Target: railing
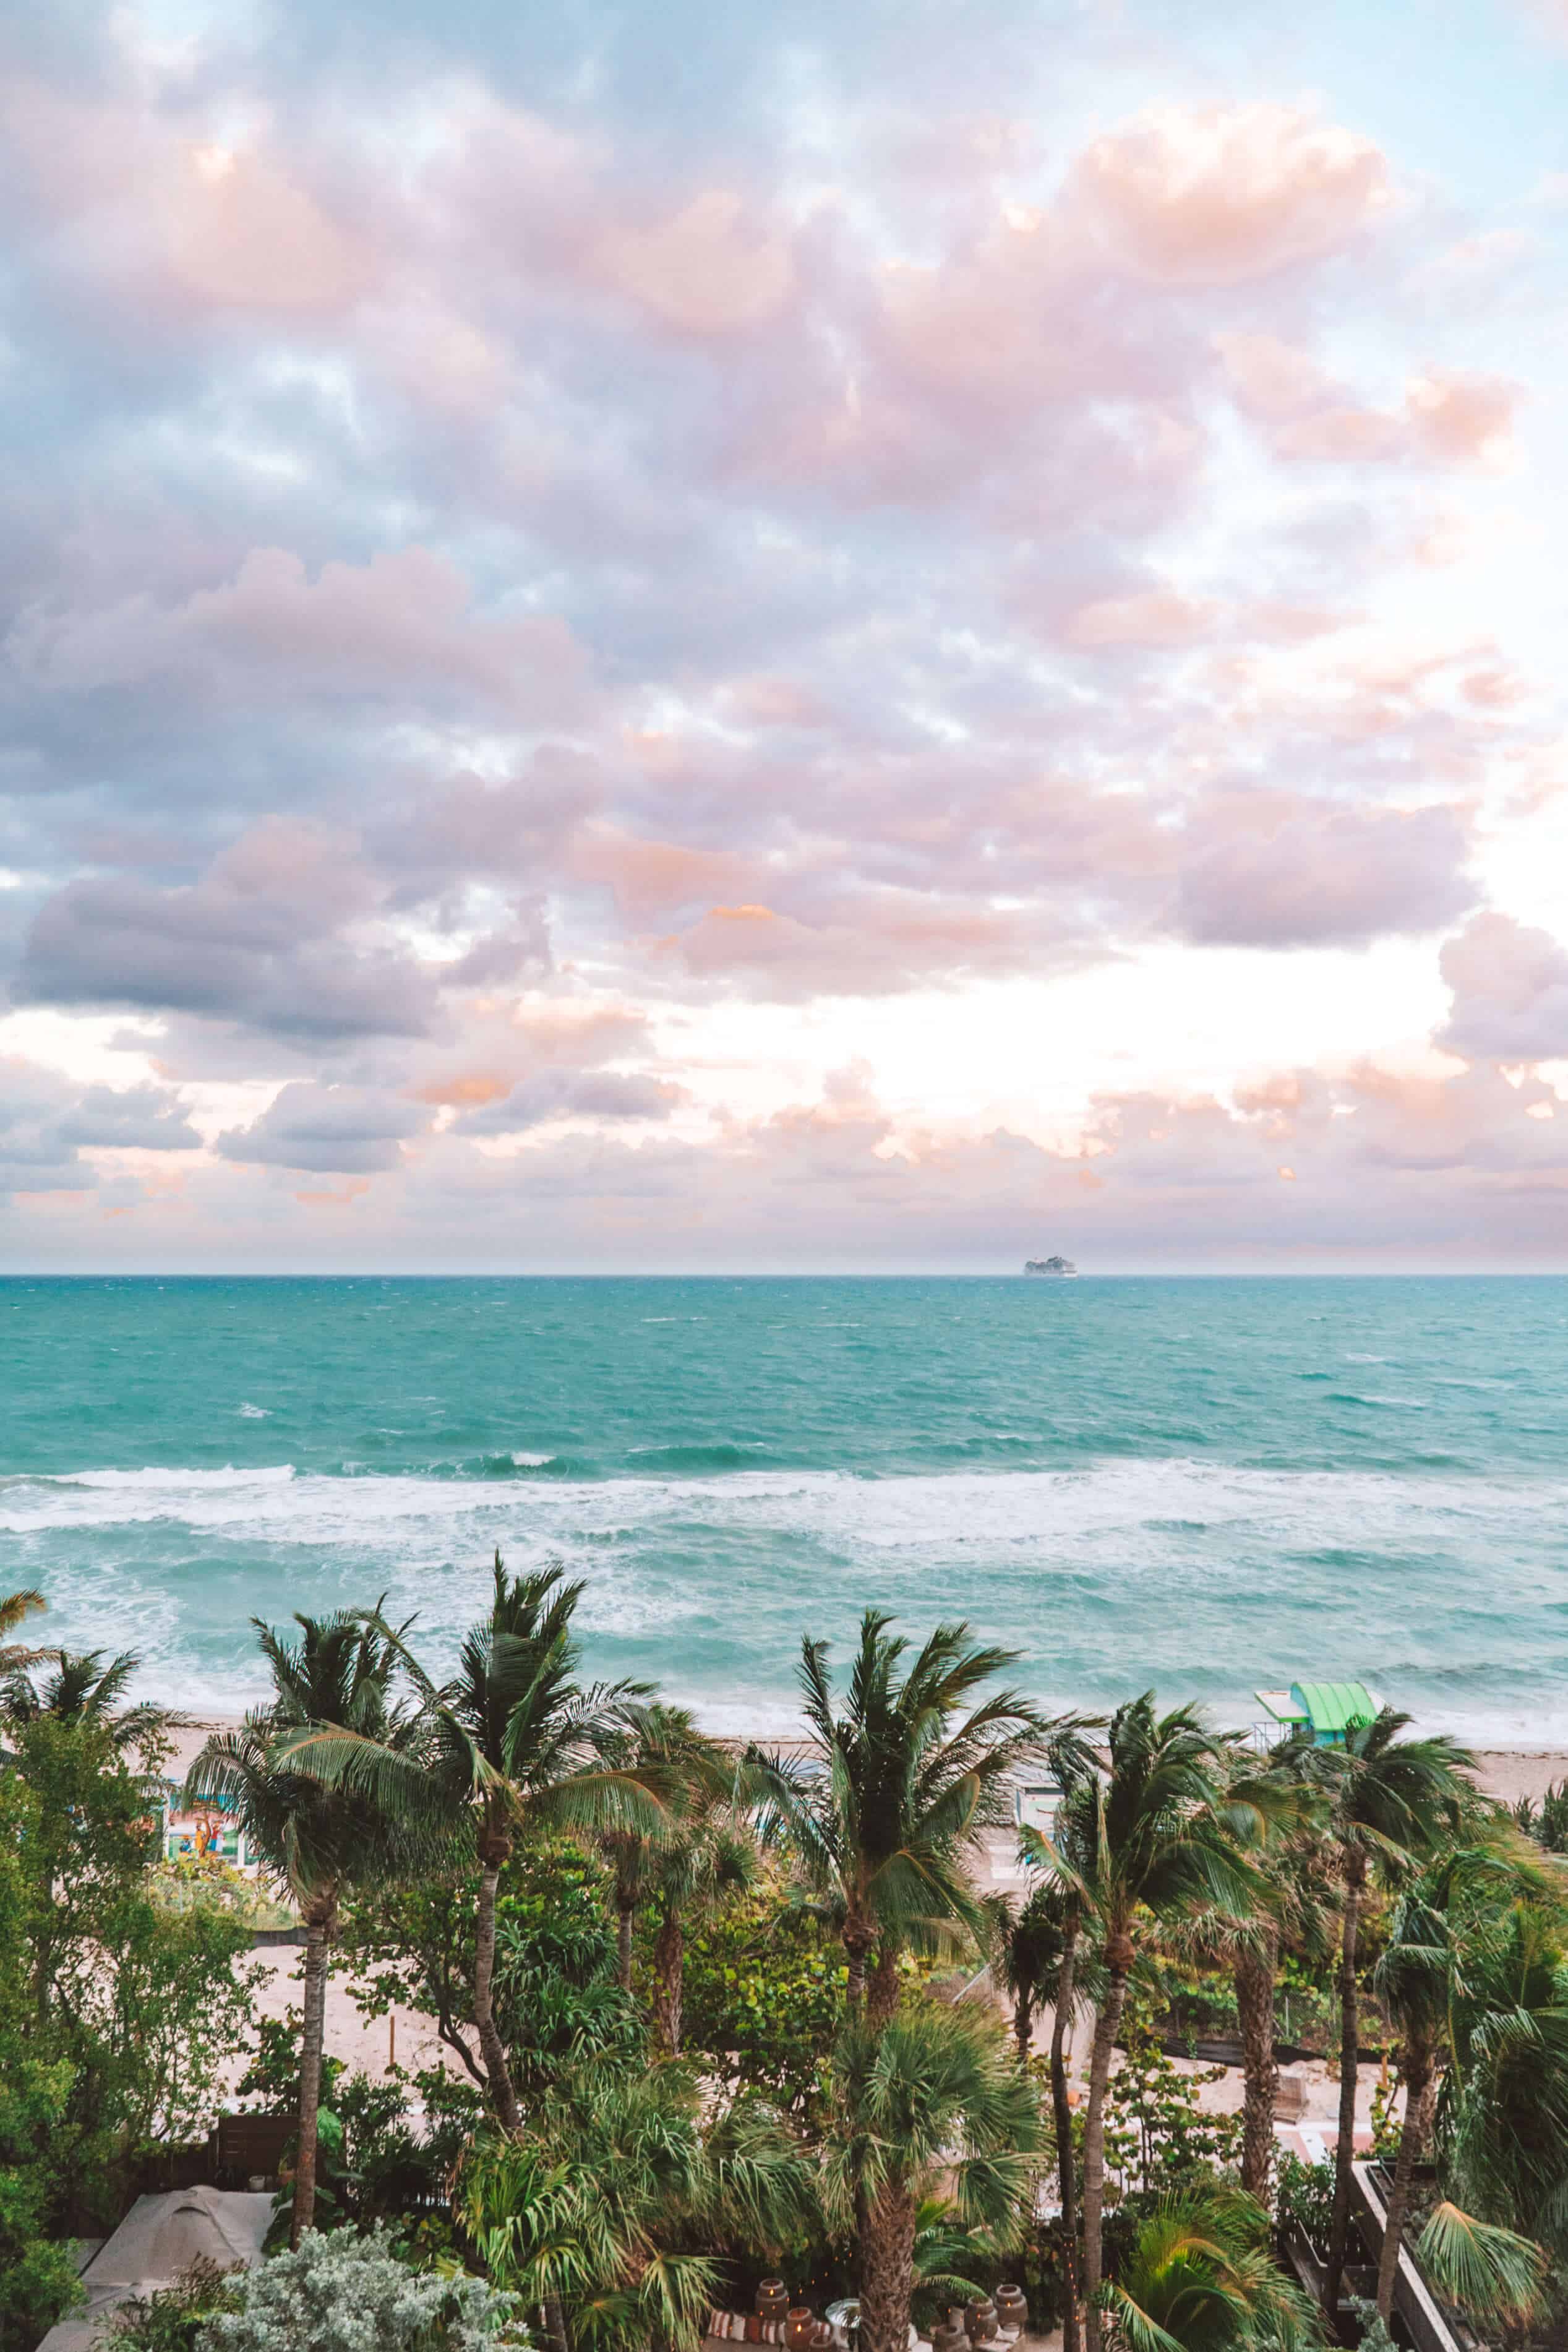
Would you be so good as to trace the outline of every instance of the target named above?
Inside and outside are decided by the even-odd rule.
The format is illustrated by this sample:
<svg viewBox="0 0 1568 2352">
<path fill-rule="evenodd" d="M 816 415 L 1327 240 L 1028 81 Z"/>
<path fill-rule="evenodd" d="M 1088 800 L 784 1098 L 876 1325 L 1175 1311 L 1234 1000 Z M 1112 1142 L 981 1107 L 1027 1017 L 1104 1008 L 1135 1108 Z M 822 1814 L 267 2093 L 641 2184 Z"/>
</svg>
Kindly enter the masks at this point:
<svg viewBox="0 0 1568 2352">
<path fill-rule="evenodd" d="M 1256 1752 L 1266 1753 L 1284 1744 L 1292 1735 L 1292 1727 L 1274 1719 L 1253 1722 L 1242 1736 L 1248 1745 Z"/>
</svg>

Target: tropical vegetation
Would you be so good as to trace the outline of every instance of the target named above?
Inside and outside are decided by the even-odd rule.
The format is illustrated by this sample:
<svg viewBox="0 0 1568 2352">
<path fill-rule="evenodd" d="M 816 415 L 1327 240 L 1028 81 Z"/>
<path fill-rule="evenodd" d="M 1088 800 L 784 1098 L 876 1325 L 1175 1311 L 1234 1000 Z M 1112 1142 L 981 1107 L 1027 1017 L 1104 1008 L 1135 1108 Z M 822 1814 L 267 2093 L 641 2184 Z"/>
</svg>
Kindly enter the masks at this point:
<svg viewBox="0 0 1568 2352">
<path fill-rule="evenodd" d="M 139 2189 L 183 2173 L 221 2106 L 260 2108 L 285 2138 L 269 2257 L 251 2273 L 193 2274 L 124 2305 L 114 2325 L 120 2352 L 267 2352 L 288 2346 L 441 2352 L 536 2341 L 557 2352 L 697 2352 L 714 2310 L 750 2312 L 765 2276 L 815 2310 L 843 2304 L 862 2352 L 893 2352 L 1009 2279 L 1025 2283 L 1037 2326 L 1061 2325 L 1066 2352 L 1291 2352 L 1335 2337 L 1385 2352 L 1401 2321 L 1402 2257 L 1484 2337 L 1544 2348 L 1568 2308 L 1568 1879 L 1558 1855 L 1554 1794 L 1513 1813 L 1481 1798 L 1466 1753 L 1386 1710 L 1330 1748 L 1291 1743 L 1267 1755 L 1145 1692 L 1100 1723 L 1051 1716 L 1017 1687 L 1018 1658 L 946 1623 L 916 1641 L 869 1611 L 841 1675 L 825 1642 L 804 1641 L 799 1668 L 806 1740 L 778 1753 L 725 1746 L 653 1690 L 588 1679 L 577 1622 L 582 1589 L 554 1567 L 517 1575 L 496 1559 L 483 1613 L 444 1673 L 380 1605 L 254 1632 L 270 1694 L 236 1729 L 209 1736 L 178 1790 L 168 1773 L 182 1719 L 138 1695 L 136 1657 L 38 1648 L 40 1595 L 0 1600 L 0 2351 L 28 2352 L 78 2296 L 70 2241 L 113 2227 Z M 1375 2187 L 1388 2214 L 1375 2299 L 1354 2300 L 1352 2141 L 1322 2168 L 1281 2154 L 1273 2121 L 1281 2044 L 1305 2032 L 1339 2068 L 1342 2116 L 1353 2126 L 1368 2050 L 1383 2067 Z M 298 2008 L 261 2014 L 256 1905 L 228 1864 L 180 1871 L 164 1861 L 159 1817 L 176 1800 L 213 1809 L 242 1830 L 264 1892 L 298 1923 Z M 420 2026 L 419 2063 L 356 2073 L 330 2045 L 329 1985 L 340 1977 L 366 2019 Z M 1055 1790 L 1049 1830 L 1013 1832 L 1013 1790 L 1023 1780 Z M 1218 2095 L 1239 2060 L 1239 2103 Z"/>
</svg>

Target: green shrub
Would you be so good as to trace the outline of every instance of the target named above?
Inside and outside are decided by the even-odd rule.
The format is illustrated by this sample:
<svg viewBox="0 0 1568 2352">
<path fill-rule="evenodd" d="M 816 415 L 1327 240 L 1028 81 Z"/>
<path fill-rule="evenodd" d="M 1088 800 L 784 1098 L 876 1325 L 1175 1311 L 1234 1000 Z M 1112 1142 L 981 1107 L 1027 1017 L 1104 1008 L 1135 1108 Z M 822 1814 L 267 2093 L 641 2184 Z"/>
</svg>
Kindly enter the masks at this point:
<svg viewBox="0 0 1568 2352">
<path fill-rule="evenodd" d="M 308 2232 L 298 2249 L 274 2257 L 246 2274 L 239 2308 L 210 2318 L 200 2336 L 200 2352 L 492 2352 L 528 2345 L 528 2332 L 516 2316 L 516 2300 L 472 2275 L 413 2272 L 394 2257 L 387 2236 L 379 2231 L 366 2237 Z"/>
<path fill-rule="evenodd" d="M 763 1890 L 729 1906 L 686 1941 L 683 1992 L 683 2037 L 687 2052 L 702 2053 L 706 2067 L 736 2089 L 758 2089 L 811 2128 L 820 2128 L 826 2118 L 831 2091 L 830 2051 L 843 2017 L 847 1968 L 839 1937 L 814 1916 L 773 1891 Z"/>
<path fill-rule="evenodd" d="M 243 2291 L 243 2265 L 228 2270 L 205 2257 L 199 2257 L 166 2288 L 128 2299 L 117 2311 L 102 2339 L 106 2352 L 193 2352 L 201 2329 L 217 2314 L 237 2310 Z"/>
<path fill-rule="evenodd" d="M 1281 2227 L 1296 2227 L 1319 2251 L 1327 2250 L 1332 2229 L 1334 2191 L 1334 2169 L 1332 2163 L 1312 2164 L 1289 2152 L 1281 2158 L 1276 2175 L 1276 2209 Z"/>
</svg>

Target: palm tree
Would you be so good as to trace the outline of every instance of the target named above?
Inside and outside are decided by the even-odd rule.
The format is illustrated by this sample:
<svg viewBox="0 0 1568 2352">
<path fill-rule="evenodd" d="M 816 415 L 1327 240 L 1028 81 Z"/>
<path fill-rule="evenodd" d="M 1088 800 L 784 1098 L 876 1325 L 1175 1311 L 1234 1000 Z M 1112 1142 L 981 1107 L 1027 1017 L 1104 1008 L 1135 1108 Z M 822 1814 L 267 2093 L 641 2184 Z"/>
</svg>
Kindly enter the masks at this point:
<svg viewBox="0 0 1568 2352">
<path fill-rule="evenodd" d="M 1067 2066 L 1069 2035 L 1075 2013 L 1094 2000 L 1102 1988 L 1098 1948 L 1085 1938 L 1098 1928 L 1092 1914 L 1086 1921 L 1082 1888 L 1083 1873 L 1092 1868 L 1098 1812 L 1094 1793 L 1100 1774 L 1097 1759 L 1080 1733 L 1086 1726 L 1067 1732 L 1051 1744 L 1051 1768 L 1062 1796 L 1051 1840 L 1028 1826 L 1020 1830 L 1020 1857 L 1047 1874 L 1047 1884 L 1059 1889 L 1061 1907 L 1061 1941 L 1054 1991 L 1050 2070 L 1061 2232 L 1063 2352 L 1078 2352 L 1080 2336 L 1077 2177 Z"/>
<path fill-rule="evenodd" d="M 520 1829 L 528 1824 L 599 1828 L 610 1821 L 657 1828 L 665 1812 L 651 1773 L 604 1760 L 624 1731 L 623 1706 L 647 1693 L 641 1685 L 581 1687 L 575 1677 L 581 1653 L 571 1624 L 584 1585 L 565 1582 L 561 1566 L 510 1577 L 497 1551 L 490 1609 L 465 1638 L 455 1675 L 438 1686 L 411 1653 L 402 1629 L 371 1621 L 407 1672 L 419 1700 L 419 1735 L 407 1746 L 392 1747 L 347 1727 L 315 1732 L 293 1746 L 289 1761 L 329 1784 L 368 1792 L 388 1817 L 433 1838 L 470 1843 L 478 1862 L 473 2013 L 495 2111 L 506 2132 L 519 2130 L 523 2117 L 493 2005 L 497 1888 Z"/>
<path fill-rule="evenodd" d="M 712 1910 L 727 1895 L 742 1892 L 756 1883 L 757 1849 L 735 1804 L 731 1787 L 688 1792 L 675 1812 L 671 1831 L 654 1843 L 652 1895 L 658 1917 L 653 1953 L 652 2030 L 654 2047 L 669 2057 L 678 2054 L 681 2043 L 685 1936 L 692 1916 Z"/>
<path fill-rule="evenodd" d="M 1243 2056 L 1244 2091 L 1240 2185 L 1250 2196 L 1270 2208 L 1276 2146 L 1273 2124 L 1277 2083 L 1274 2007 L 1282 1934 L 1321 1948 L 1321 1903 L 1312 1875 L 1312 1851 L 1306 1834 L 1315 1815 L 1316 1799 L 1296 1772 L 1290 1747 L 1276 1749 L 1264 1764 L 1239 1739 L 1228 1738 L 1221 1747 L 1215 1771 L 1223 1795 L 1223 1815 L 1261 1883 L 1257 1902 L 1245 1916 L 1211 1908 L 1167 1926 L 1167 1937 L 1177 1948 L 1228 1970 L 1235 1996 Z"/>
<path fill-rule="evenodd" d="M 812 2210 L 810 2172 L 771 2109 L 748 2099 L 716 2116 L 707 2112 L 697 2076 L 676 2062 L 635 2070 L 602 2060 L 579 2069 L 532 2115 L 528 2137 L 507 2137 L 480 2144 L 464 2167 L 455 2202 L 489 2274 L 546 2310 L 550 2338 L 566 2352 L 575 2336 L 601 2352 L 640 2352 L 652 2341 L 676 2352 L 696 2352 L 719 2273 L 715 2256 L 689 2250 L 690 2240 L 743 2242 L 752 2252 L 772 2256 L 810 2224 Z"/>
<path fill-rule="evenodd" d="M 246 1715 L 239 1730 L 213 1736 L 190 1768 L 183 1792 L 186 1805 L 216 1804 L 231 1810 L 248 1843 L 298 1905 L 306 1927 L 298 2148 L 290 2237 L 294 2246 L 313 2224 L 329 1943 L 345 1889 L 370 1881 L 387 1864 L 394 1843 L 391 1828 L 365 1801 L 326 1787 L 289 1760 L 298 1734 L 328 1727 L 394 1751 L 406 1748 L 415 1729 L 411 1717 L 395 1711 L 389 1697 L 395 1660 L 393 1643 L 350 1612 L 319 1620 L 298 1613 L 298 1641 L 282 1639 L 260 1619 L 252 1620 L 274 1684 L 270 1704 Z"/>
<path fill-rule="evenodd" d="M 1033 1885 L 1021 1905 L 1007 1893 L 987 1897 L 986 1906 L 994 1938 L 992 1969 L 996 1980 L 1011 2000 L 1014 2039 L 1020 2066 L 1028 2065 L 1035 2017 L 1057 1990 L 1066 1950 L 1071 1898 L 1061 1884 L 1045 1881 Z"/>
<path fill-rule="evenodd" d="M 1103 1944 L 1104 1990 L 1097 2008 L 1085 2125 L 1082 2196 L 1086 2334 L 1090 2352 L 1099 2352 L 1104 2179 L 1104 2108 L 1114 2042 L 1137 1950 L 1135 1937 L 1140 1916 L 1211 1911 L 1245 1918 L 1264 1893 L 1261 1879 L 1239 1851 L 1238 1831 L 1256 1823 L 1251 1806 L 1228 1808 L 1220 1744 L 1187 1706 L 1158 1717 L 1152 1692 L 1118 1709 L 1108 1730 L 1109 1771 L 1082 1775 L 1067 1792 L 1057 1836 L 1041 1846 L 1096 1922 Z"/>
<path fill-rule="evenodd" d="M 1371 1874 L 1392 1875 L 1431 1854 L 1443 1838 L 1456 1831 L 1465 1808 L 1474 1801 L 1474 1787 L 1466 1776 L 1474 1759 L 1446 1737 L 1402 1739 L 1410 1717 L 1385 1706 L 1373 1721 L 1351 1724 L 1341 1746 L 1313 1747 L 1300 1741 L 1289 1743 L 1289 1763 L 1325 1801 L 1321 1832 L 1333 1857 L 1340 1880 L 1341 2084 L 1333 2219 L 1324 2289 L 1324 2309 L 1332 2320 L 1337 2310 L 1349 2237 L 1359 2048 L 1357 1954 L 1361 1910 Z"/>
<path fill-rule="evenodd" d="M 706 1778 L 718 1753 L 712 1743 L 696 1727 L 689 1710 L 657 1700 L 626 1705 L 623 1727 L 604 1744 L 603 1757 L 623 1769 L 663 1778 L 676 1803 L 684 1782 Z M 596 1840 L 612 1870 L 611 1895 L 617 1923 L 618 1977 L 622 1991 L 631 1991 L 632 1977 L 632 1937 L 635 1916 L 650 1898 L 653 1885 L 654 1828 L 647 1823 L 622 1819 L 601 1826 Z"/>
<path fill-rule="evenodd" d="M 940 2185 L 959 2222 L 982 2227 L 998 2252 L 1017 2243 L 1027 2221 L 1035 2163 L 1045 2140 L 1035 2095 L 991 2021 L 968 2011 L 921 2006 L 874 2029 L 868 2019 L 851 2018 L 835 2054 L 837 2112 L 824 2156 L 825 2194 L 831 2214 L 855 2226 L 859 2252 L 860 2338 L 863 2352 L 904 2352 L 915 2280 L 915 2242 L 923 2207 Z"/>
<path fill-rule="evenodd" d="M 1392 2313 L 1401 2242 L 1414 2171 L 1429 2144 L 1439 2081 L 1439 2062 L 1457 1990 L 1465 1984 L 1465 1953 L 1512 1904 L 1523 1883 L 1518 1864 L 1493 1843 L 1448 1848 L 1399 1898 L 1391 1916 L 1387 1942 L 1375 1969 L 1374 1987 L 1400 2034 L 1399 2073 L 1406 2091 L 1406 2105 L 1387 2207 L 1376 2290 L 1377 2312 L 1387 2322 Z"/>
<path fill-rule="evenodd" d="M 117 1753 L 139 1748 L 150 1764 L 167 1753 L 167 1734 L 188 1726 L 191 1718 L 149 1700 L 123 1706 L 120 1704 L 141 1663 L 138 1653 L 119 1653 L 106 1663 L 104 1651 L 75 1654 L 60 1651 L 28 1653 L 35 1665 L 48 1659 L 55 1670 L 41 1680 L 18 1666 L 0 1688 L 0 1718 L 14 1728 L 45 1719 L 89 1726 L 107 1732 Z"/>
<path fill-rule="evenodd" d="M 817 1754 L 806 1771 L 752 1751 L 758 1789 L 816 1889 L 837 1910 L 849 1966 L 848 2005 L 875 2031 L 886 2023 L 896 2003 L 898 1958 L 904 1948 L 936 1949 L 985 1937 L 984 1910 L 969 1876 L 969 1857 L 982 1832 L 1010 1822 L 1010 1777 L 1059 1730 L 1012 1690 L 997 1691 L 971 1705 L 985 1684 L 1016 1662 L 1017 1653 L 973 1644 L 965 1622 L 940 1624 L 904 1673 L 907 1641 L 889 1633 L 886 1614 L 866 1612 L 841 1716 L 830 1675 L 826 1642 L 804 1640 L 798 1676 Z"/>
<path fill-rule="evenodd" d="M 9 1675 L 37 1664 L 48 1654 L 22 1644 L 11 1643 L 7 1639 L 31 1613 L 47 1611 L 47 1602 L 41 1591 L 28 1588 L 0 1597 L 0 1675 Z"/>
<path fill-rule="evenodd" d="M 630 1700 L 621 1710 L 625 1728 L 603 1746 L 603 1759 L 660 1791 L 665 1810 L 656 1826 L 622 1817 L 607 1823 L 598 1840 L 612 1866 L 621 1987 L 632 1988 L 632 1927 L 637 1910 L 651 1903 L 659 1914 L 653 1953 L 653 2028 L 655 2043 L 667 2056 L 679 2053 L 685 1927 L 692 1914 L 753 1883 L 757 1847 L 746 1826 L 745 1801 L 750 1779 L 744 1764 L 737 1769 L 715 1742 L 697 1728 L 688 1710 L 656 1700 L 645 1705 Z"/>
<path fill-rule="evenodd" d="M 1293 2352 L 1321 2340 L 1312 2305 L 1272 2260 L 1267 2213 L 1246 2193 L 1217 2189 L 1172 2197 L 1143 2222 L 1116 2280 L 1101 2290 L 1102 2307 L 1113 2343 L 1129 2352 L 1250 2352 L 1255 2346 L 1271 2352 Z"/>
<path fill-rule="evenodd" d="M 1446 2187 L 1481 2222 L 1505 2225 L 1545 2244 L 1560 2263 L 1568 2256 L 1568 2193 L 1564 2188 L 1563 2151 L 1568 2145 L 1568 1963 L 1561 1913 L 1543 1902 L 1518 1902 L 1496 1917 L 1467 1923 L 1448 2021 L 1448 2067 L 1437 2116 L 1437 2141 Z"/>
<path fill-rule="evenodd" d="M 1504 2227 L 1482 2222 L 1444 2200 L 1433 2210 L 1417 2242 L 1417 2254 L 1422 2273 L 1447 2299 L 1484 2327 L 1494 2327 L 1516 2342 L 1526 2331 L 1544 2303 L 1551 2272 L 1550 2259 L 1543 2246 Z"/>
</svg>

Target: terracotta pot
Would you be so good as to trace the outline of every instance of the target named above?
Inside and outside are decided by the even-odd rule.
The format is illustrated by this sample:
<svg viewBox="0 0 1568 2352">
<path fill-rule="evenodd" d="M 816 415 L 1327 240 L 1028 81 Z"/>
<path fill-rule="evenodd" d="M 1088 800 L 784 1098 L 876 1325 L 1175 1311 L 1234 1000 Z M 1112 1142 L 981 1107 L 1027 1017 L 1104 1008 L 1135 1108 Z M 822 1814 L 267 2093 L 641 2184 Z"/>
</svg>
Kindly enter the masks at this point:
<svg viewBox="0 0 1568 2352">
<path fill-rule="evenodd" d="M 789 2352 L 809 2352 L 817 2321 L 815 2313 L 807 2305 L 791 2307 L 788 2313 L 785 2341 Z"/>
<path fill-rule="evenodd" d="M 759 2284 L 757 2293 L 756 2305 L 758 2315 L 768 2318 L 785 2318 L 789 2307 L 789 2296 L 783 2281 L 778 2278 L 768 2278 Z"/>
<path fill-rule="evenodd" d="M 988 2342 L 996 2336 L 998 2323 L 996 2306 L 988 2298 L 983 2298 L 969 2305 L 966 2317 L 967 2332 L 971 2342 L 977 2345 Z"/>
<path fill-rule="evenodd" d="M 1008 2283 L 998 2287 L 994 2300 L 1001 2325 L 1009 2328 L 1026 2328 L 1028 2324 L 1028 2304 L 1022 2290 L 1015 2284 Z"/>
</svg>

